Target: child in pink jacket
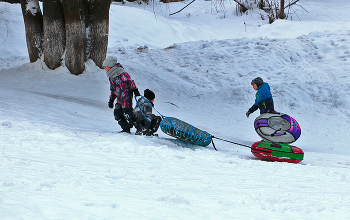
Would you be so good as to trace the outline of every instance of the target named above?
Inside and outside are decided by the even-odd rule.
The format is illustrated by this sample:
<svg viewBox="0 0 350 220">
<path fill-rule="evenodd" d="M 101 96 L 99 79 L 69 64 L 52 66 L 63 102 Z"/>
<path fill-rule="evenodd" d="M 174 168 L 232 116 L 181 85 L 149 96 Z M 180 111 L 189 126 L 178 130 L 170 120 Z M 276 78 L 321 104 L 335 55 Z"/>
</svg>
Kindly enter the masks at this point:
<svg viewBox="0 0 350 220">
<path fill-rule="evenodd" d="M 116 57 L 107 57 L 103 63 L 103 66 L 109 79 L 110 85 L 110 89 L 111 93 L 110 95 L 108 104 L 109 108 L 114 108 L 114 114 L 115 120 L 117 120 L 122 129 L 121 133 L 122 132 L 130 133 L 130 130 L 134 125 L 137 130 L 135 134 L 141 134 L 145 130 L 134 114 L 132 105 L 133 93 L 136 96 L 140 96 L 138 89 L 128 73 L 124 69 L 120 63 L 118 63 Z M 114 103 L 115 99 L 116 101 L 115 106 Z"/>
</svg>

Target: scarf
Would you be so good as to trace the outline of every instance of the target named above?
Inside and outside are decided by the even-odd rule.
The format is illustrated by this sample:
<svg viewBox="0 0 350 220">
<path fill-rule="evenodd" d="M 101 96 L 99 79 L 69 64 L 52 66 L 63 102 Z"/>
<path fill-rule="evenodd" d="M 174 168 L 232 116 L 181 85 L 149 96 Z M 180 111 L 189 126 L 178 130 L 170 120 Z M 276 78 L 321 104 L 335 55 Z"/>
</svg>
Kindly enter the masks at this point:
<svg viewBox="0 0 350 220">
<path fill-rule="evenodd" d="M 109 78 L 113 78 L 119 76 L 121 73 L 125 72 L 124 68 L 115 66 L 116 67 L 113 67 L 106 73 Z"/>
</svg>

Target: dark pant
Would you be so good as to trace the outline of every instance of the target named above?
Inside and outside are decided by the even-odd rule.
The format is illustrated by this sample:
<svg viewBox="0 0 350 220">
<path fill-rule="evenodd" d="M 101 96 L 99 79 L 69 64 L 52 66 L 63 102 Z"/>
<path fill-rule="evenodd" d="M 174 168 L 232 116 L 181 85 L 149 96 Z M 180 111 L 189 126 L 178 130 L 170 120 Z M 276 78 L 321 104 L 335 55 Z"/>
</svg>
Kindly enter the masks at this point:
<svg viewBox="0 0 350 220">
<path fill-rule="evenodd" d="M 136 117 L 134 113 L 132 108 L 122 108 L 120 104 L 116 104 L 115 106 L 114 113 L 115 120 L 117 120 L 122 129 L 125 130 L 132 128 L 134 125 L 137 130 L 142 129 L 142 126 L 138 119 Z"/>
<path fill-rule="evenodd" d="M 141 123 L 145 128 L 147 128 L 147 130 L 145 132 L 145 134 L 149 134 L 150 135 L 156 133 L 160 125 L 160 123 L 162 120 L 163 119 L 159 116 L 156 116 L 152 114 L 152 118 L 151 122 L 147 121 L 147 119 L 142 120 Z"/>
<path fill-rule="evenodd" d="M 264 100 L 263 100 L 258 103 L 258 106 L 260 110 L 260 114 L 267 113 L 269 110 L 269 112 L 273 112 L 274 110 L 274 105 L 273 100 L 272 98 L 268 98 Z"/>
<path fill-rule="evenodd" d="M 152 119 L 150 128 L 148 129 L 152 134 L 156 132 L 158 129 L 160 125 L 160 123 L 162 120 L 163 119 L 159 116 L 156 116 Z"/>
</svg>

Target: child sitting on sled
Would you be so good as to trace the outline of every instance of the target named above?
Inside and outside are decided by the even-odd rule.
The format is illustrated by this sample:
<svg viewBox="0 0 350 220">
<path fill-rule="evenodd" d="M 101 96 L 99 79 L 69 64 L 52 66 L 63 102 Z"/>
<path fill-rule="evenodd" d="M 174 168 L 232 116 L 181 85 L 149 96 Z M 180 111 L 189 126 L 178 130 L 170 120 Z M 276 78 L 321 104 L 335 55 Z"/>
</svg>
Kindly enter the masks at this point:
<svg viewBox="0 0 350 220">
<path fill-rule="evenodd" d="M 161 120 L 162 122 L 162 118 L 153 114 L 152 113 L 152 109 L 154 105 L 155 93 L 148 89 L 145 90 L 144 91 L 144 98 L 142 97 L 138 99 L 138 103 L 136 105 L 134 109 L 134 114 L 135 114 L 137 118 L 145 128 L 146 129 L 143 133 L 143 135 L 150 136 L 156 135 L 154 133 L 158 130 Z"/>
<path fill-rule="evenodd" d="M 253 79 L 251 83 L 253 87 L 253 89 L 257 91 L 256 94 L 255 102 L 250 109 L 245 113 L 248 118 L 250 114 L 254 112 L 258 109 L 260 109 L 260 114 L 261 114 L 274 111 L 274 104 L 271 92 L 270 93 L 270 88 L 268 83 L 264 82 L 262 78 L 260 77 L 256 77 L 258 78 Z"/>
</svg>

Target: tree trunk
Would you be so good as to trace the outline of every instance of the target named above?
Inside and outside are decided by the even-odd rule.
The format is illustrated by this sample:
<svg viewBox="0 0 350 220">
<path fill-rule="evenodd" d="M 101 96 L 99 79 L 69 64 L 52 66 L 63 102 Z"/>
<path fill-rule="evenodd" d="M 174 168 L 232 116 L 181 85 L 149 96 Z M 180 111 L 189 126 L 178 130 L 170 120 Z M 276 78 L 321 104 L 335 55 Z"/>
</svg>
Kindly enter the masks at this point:
<svg viewBox="0 0 350 220">
<path fill-rule="evenodd" d="M 43 10 L 44 14 L 43 18 L 44 40 L 44 61 L 47 66 L 51 69 L 55 69 L 61 65 L 62 57 L 64 53 L 66 40 L 65 29 L 64 15 L 63 10 L 63 6 L 60 0 L 44 0 L 43 3 Z"/>
<path fill-rule="evenodd" d="M 65 19 L 66 39 L 66 45 L 65 64 L 68 69 L 73 75 L 78 75 L 84 72 L 85 66 L 84 64 L 86 60 L 86 27 L 87 3 L 85 0 L 63 0 L 64 15 Z"/>
<path fill-rule="evenodd" d="M 43 4 L 44 10 L 44 16 L 42 15 L 38 0 L 21 0 L 22 11 L 25 23 L 28 51 L 31 63 L 39 59 L 43 49 L 44 55 L 44 61 L 49 69 L 55 69 L 61 65 L 62 56 L 65 54 L 65 65 L 72 74 L 77 75 L 83 73 L 85 66 L 85 61 L 91 58 L 100 69 L 107 53 L 109 25 L 109 12 L 111 0 L 44 0 Z"/>
<path fill-rule="evenodd" d="M 278 18 L 283 19 L 285 18 L 284 11 L 284 5 L 285 1 L 283 0 L 281 0 L 280 15 L 281 16 Z"/>
<path fill-rule="evenodd" d="M 264 5 L 264 0 L 260 0 L 260 4 L 259 2 L 258 5 L 259 9 L 263 9 Z"/>
<path fill-rule="evenodd" d="M 87 50 L 88 55 L 87 58 L 93 60 L 98 67 L 102 68 L 102 63 L 106 57 L 108 44 L 109 20 L 109 12 L 111 0 L 94 0 L 90 2 L 89 12 L 88 27 L 88 37 L 87 35 L 88 51 Z"/>
<path fill-rule="evenodd" d="M 41 10 L 39 4 L 38 0 L 21 0 L 21 4 L 22 12 L 24 20 L 26 33 L 26 37 L 28 52 L 30 60 L 30 62 L 36 62 L 40 57 L 42 52 L 43 36 L 43 18 Z"/>
</svg>

